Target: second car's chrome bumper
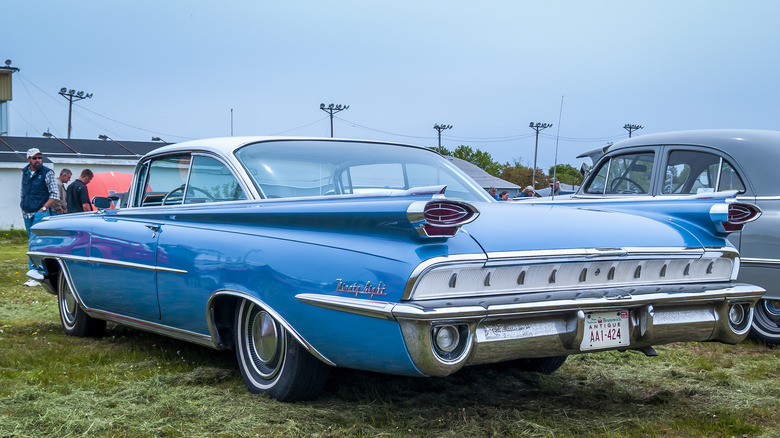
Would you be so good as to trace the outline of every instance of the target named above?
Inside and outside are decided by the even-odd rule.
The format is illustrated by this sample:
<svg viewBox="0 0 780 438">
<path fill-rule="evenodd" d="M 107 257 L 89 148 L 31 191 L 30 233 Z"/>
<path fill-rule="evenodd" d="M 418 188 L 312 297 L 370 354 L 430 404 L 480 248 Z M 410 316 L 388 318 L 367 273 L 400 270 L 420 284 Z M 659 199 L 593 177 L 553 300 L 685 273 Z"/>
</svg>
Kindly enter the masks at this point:
<svg viewBox="0 0 780 438">
<path fill-rule="evenodd" d="M 582 353 L 581 344 L 585 328 L 585 313 L 612 309 L 628 311 L 630 344 L 607 349 L 640 349 L 660 344 L 685 341 L 717 341 L 734 344 L 744 339 L 750 329 L 754 305 L 764 292 L 761 287 L 744 284 L 714 283 L 696 285 L 587 290 L 560 293 L 521 294 L 508 296 L 394 303 L 310 294 L 297 295 L 298 299 L 313 305 L 380 318 L 398 320 L 409 352 L 418 369 L 425 375 L 442 376 L 451 374 L 464 366 L 523 358 L 558 356 Z M 445 351 L 437 347 L 435 333 L 447 326 L 459 339 L 457 348 Z M 729 313 L 735 305 L 746 314 L 737 324 L 730 322 Z"/>
</svg>

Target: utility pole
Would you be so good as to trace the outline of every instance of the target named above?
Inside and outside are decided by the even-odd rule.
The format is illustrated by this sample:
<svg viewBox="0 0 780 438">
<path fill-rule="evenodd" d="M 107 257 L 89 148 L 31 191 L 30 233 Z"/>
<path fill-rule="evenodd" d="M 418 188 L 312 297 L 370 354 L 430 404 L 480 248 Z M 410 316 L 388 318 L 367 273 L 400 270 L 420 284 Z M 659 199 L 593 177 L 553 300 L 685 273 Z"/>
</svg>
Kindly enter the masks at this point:
<svg viewBox="0 0 780 438">
<path fill-rule="evenodd" d="M 433 128 L 438 131 L 438 150 L 440 154 L 442 153 L 441 138 L 441 132 L 444 130 L 451 129 L 452 125 L 439 124 L 435 124 Z"/>
<path fill-rule="evenodd" d="M 539 132 L 542 130 L 553 126 L 553 124 L 543 123 L 536 122 L 538 123 L 531 122 L 529 126 L 530 128 L 535 130 L 536 134 L 535 148 L 534 155 L 534 163 L 532 171 L 532 185 L 536 191 L 535 179 L 537 164 L 538 144 Z"/>
<path fill-rule="evenodd" d="M 333 118 L 334 114 L 349 108 L 349 105 L 340 105 L 342 104 L 335 105 L 332 103 L 327 106 L 323 103 L 320 105 L 320 109 L 328 113 L 330 117 L 330 137 L 333 138 Z"/>
<path fill-rule="evenodd" d="M 74 101 L 79 101 L 86 98 L 90 98 L 94 95 L 91 93 L 86 93 L 83 91 L 68 90 L 67 88 L 63 87 L 58 93 L 69 101 L 68 129 L 67 130 L 67 139 L 70 139 L 71 131 L 71 127 L 72 105 Z"/>
<path fill-rule="evenodd" d="M 645 128 L 644 127 L 643 125 L 629 124 L 625 124 L 623 128 L 627 130 L 629 133 L 629 138 L 633 137 L 632 136 L 632 132 L 641 129 Z"/>
</svg>

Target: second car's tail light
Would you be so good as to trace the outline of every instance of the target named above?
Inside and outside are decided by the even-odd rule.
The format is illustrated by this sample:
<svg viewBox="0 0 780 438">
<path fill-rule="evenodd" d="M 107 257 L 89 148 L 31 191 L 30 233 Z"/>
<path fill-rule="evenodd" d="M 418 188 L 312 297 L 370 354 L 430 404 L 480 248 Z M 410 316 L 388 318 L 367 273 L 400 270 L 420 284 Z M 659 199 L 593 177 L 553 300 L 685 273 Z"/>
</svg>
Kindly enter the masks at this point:
<svg viewBox="0 0 780 438">
<path fill-rule="evenodd" d="M 449 200 L 435 200 L 431 201 L 419 201 L 411 204 L 407 211 L 407 216 L 421 237 L 452 237 L 456 235 L 460 227 L 476 219 L 479 214 L 478 210 L 473 206 L 464 202 Z"/>
<path fill-rule="evenodd" d="M 712 219 L 716 226 L 719 232 L 728 233 L 741 231 L 744 225 L 759 218 L 762 213 L 760 208 L 752 204 L 733 202 L 728 204 L 717 204 L 713 206 L 710 212 Z"/>
</svg>

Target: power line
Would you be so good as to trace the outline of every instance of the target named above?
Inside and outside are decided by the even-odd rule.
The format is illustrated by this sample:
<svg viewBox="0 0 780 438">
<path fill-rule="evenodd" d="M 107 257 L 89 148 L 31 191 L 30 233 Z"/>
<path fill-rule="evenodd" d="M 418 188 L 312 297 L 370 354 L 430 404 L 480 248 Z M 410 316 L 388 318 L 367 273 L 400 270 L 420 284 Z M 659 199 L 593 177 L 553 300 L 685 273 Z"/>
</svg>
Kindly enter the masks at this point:
<svg viewBox="0 0 780 438">
<path fill-rule="evenodd" d="M 294 128 L 279 132 L 270 134 L 272 136 L 280 135 L 306 127 L 307 127 L 320 122 L 325 119 L 329 118 L 329 116 L 325 116 L 313 122 L 303 125 Z"/>
<path fill-rule="evenodd" d="M 157 134 L 163 136 L 181 138 L 191 140 L 196 138 L 193 137 L 180 136 L 174 134 L 157 131 L 150 130 L 136 126 L 125 123 L 109 117 L 103 115 L 78 105 L 77 107 L 95 115 L 110 121 L 120 124 L 124 126 L 143 131 L 148 133 Z"/>
</svg>

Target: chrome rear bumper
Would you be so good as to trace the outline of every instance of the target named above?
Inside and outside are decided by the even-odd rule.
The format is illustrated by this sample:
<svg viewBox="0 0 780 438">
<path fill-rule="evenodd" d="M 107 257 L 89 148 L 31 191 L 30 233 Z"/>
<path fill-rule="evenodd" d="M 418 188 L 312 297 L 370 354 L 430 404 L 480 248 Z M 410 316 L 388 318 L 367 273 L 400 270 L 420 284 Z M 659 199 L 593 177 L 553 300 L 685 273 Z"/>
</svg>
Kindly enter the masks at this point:
<svg viewBox="0 0 780 438">
<path fill-rule="evenodd" d="M 299 300 L 315 305 L 379 318 L 394 319 L 399 322 L 409 353 L 418 369 L 425 375 L 446 376 L 465 366 L 524 358 L 557 356 L 584 353 L 581 347 L 585 326 L 585 315 L 589 312 L 616 309 L 628 311 L 630 344 L 612 349 L 640 349 L 660 344 L 688 341 L 717 341 L 727 343 L 738 343 L 747 335 L 752 321 L 754 305 L 764 292 L 761 287 L 745 284 L 714 283 L 697 285 L 604 289 L 550 293 L 519 294 L 506 296 L 394 303 L 309 294 L 297 295 Z M 436 331 L 445 326 L 454 327 L 460 334 L 458 347 L 444 355 L 434 340 Z M 729 321 L 729 310 L 736 305 L 746 312 L 737 326 Z"/>
</svg>

